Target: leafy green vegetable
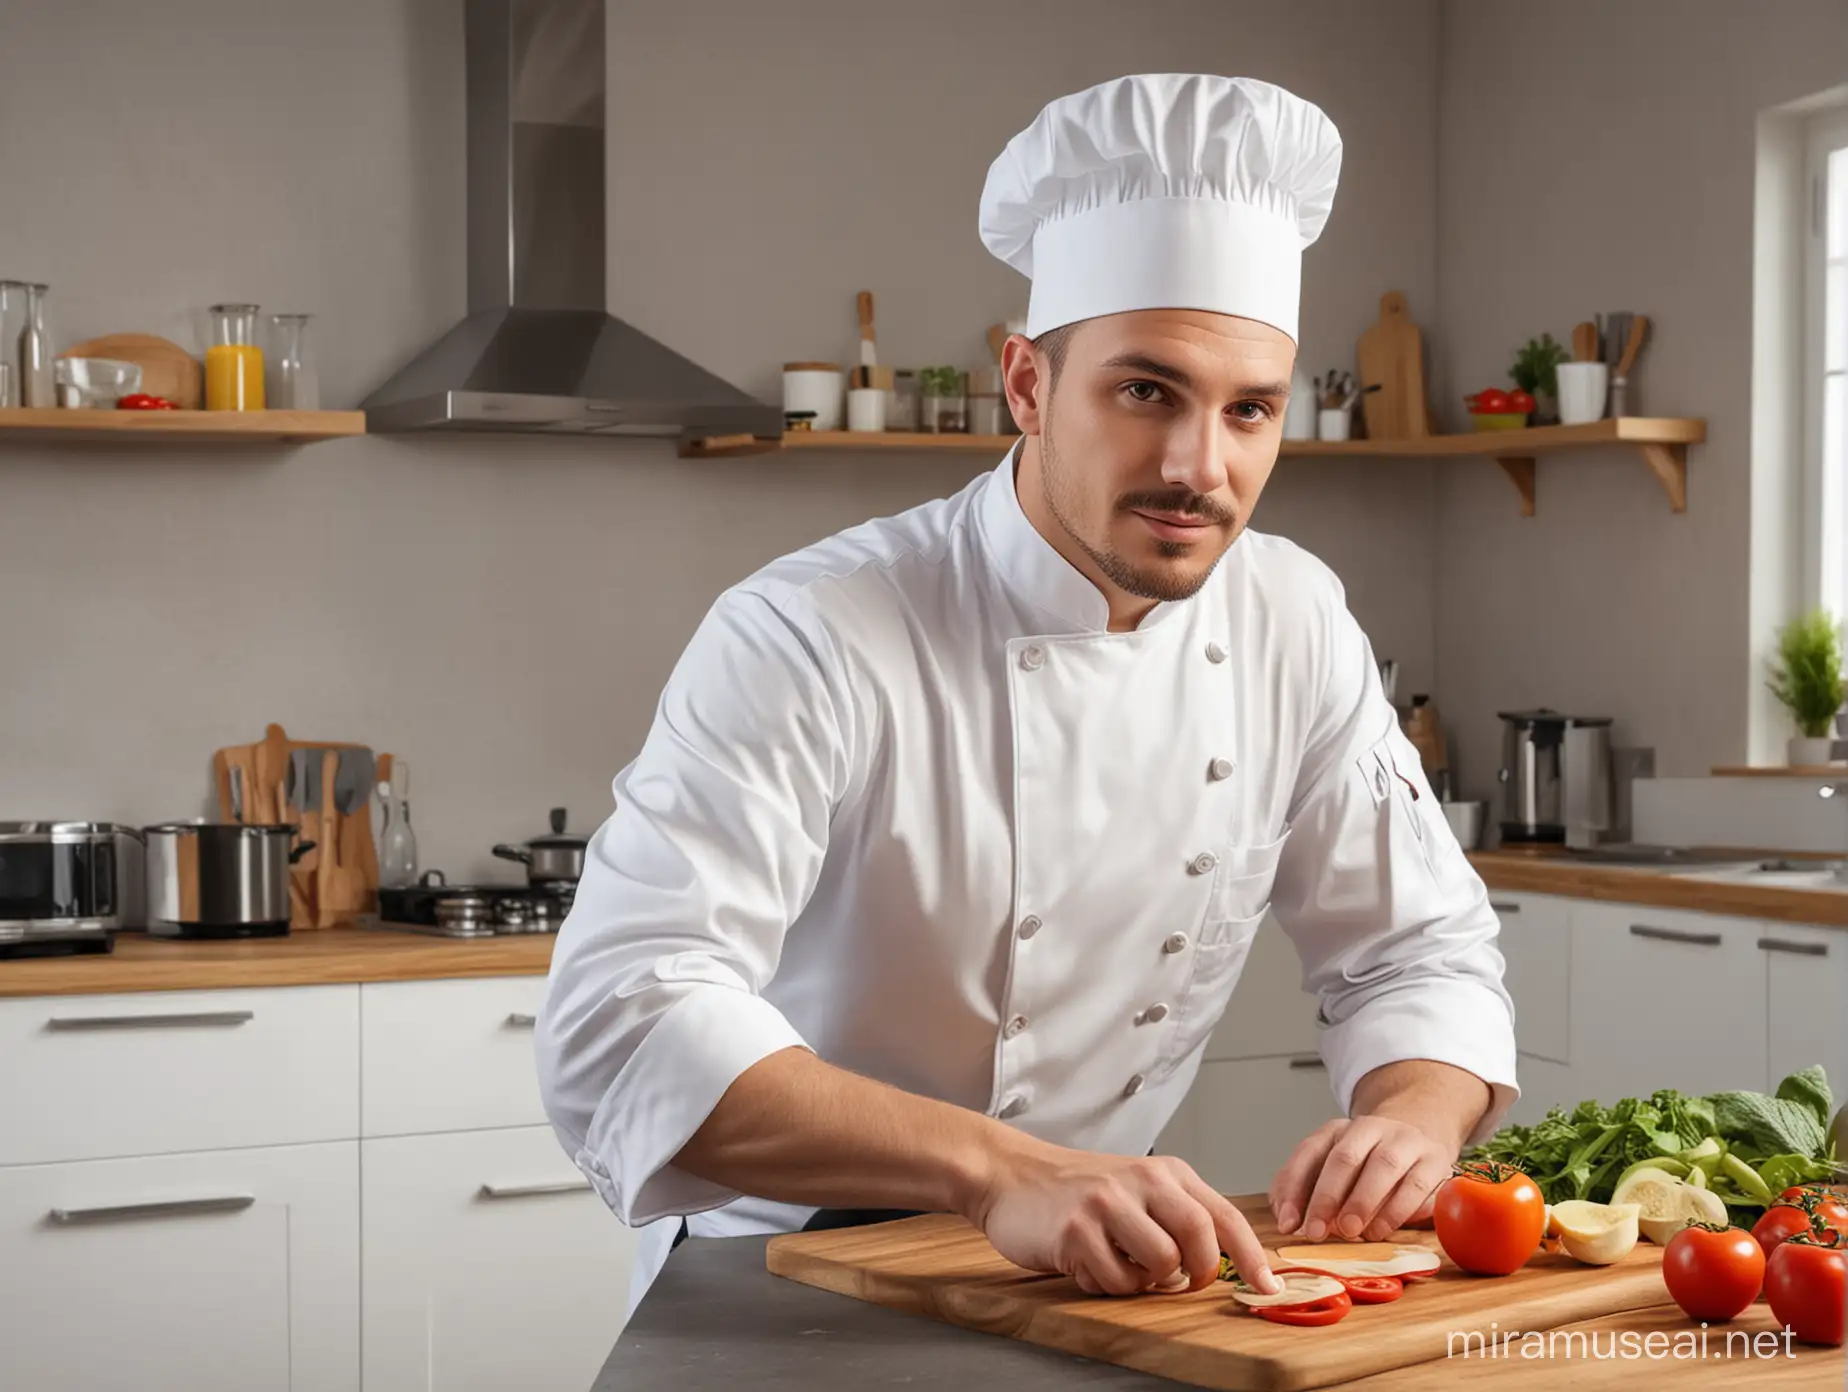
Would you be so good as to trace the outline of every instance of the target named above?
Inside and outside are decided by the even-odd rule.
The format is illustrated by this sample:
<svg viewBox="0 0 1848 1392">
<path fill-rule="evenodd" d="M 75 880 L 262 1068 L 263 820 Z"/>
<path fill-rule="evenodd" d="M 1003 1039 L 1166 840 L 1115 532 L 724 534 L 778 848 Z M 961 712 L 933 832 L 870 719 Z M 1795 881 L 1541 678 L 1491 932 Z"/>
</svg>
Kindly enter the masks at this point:
<svg viewBox="0 0 1848 1392">
<path fill-rule="evenodd" d="M 1549 1204 L 1577 1198 L 1606 1204 L 1625 1173 L 1644 1163 L 1662 1163 L 1713 1190 L 1747 1226 L 1785 1186 L 1827 1180 L 1834 1170 L 1826 1130 L 1833 1101 L 1823 1068 L 1813 1067 L 1784 1079 L 1773 1096 L 1735 1090 L 1699 1097 L 1662 1089 L 1645 1098 L 1625 1098 L 1607 1108 L 1592 1099 L 1568 1111 L 1556 1106 L 1534 1125 L 1507 1125 L 1467 1157 L 1517 1164 L 1534 1178 Z"/>
</svg>

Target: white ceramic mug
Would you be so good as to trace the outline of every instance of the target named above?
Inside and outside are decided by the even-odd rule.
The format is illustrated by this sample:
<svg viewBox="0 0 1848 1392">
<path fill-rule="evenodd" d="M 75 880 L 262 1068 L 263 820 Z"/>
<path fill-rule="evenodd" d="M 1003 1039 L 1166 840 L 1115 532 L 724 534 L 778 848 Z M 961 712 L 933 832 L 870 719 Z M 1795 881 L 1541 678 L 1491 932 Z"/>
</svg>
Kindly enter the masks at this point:
<svg viewBox="0 0 1848 1392">
<path fill-rule="evenodd" d="M 1569 362 L 1556 365 L 1560 423 L 1568 425 L 1594 422 L 1604 417 L 1609 378 L 1609 366 L 1601 362 Z"/>
<path fill-rule="evenodd" d="M 1325 441 L 1344 441 L 1350 439 L 1351 417 L 1351 410 L 1346 408 L 1322 408 L 1318 414 L 1318 439 Z"/>
<path fill-rule="evenodd" d="M 847 427 L 850 432 L 882 432 L 885 426 L 886 392 L 881 387 L 851 388 L 847 394 Z"/>
<path fill-rule="evenodd" d="M 785 412 L 815 411 L 810 428 L 816 431 L 835 431 L 840 430 L 845 376 L 839 365 L 824 363 L 787 363 L 783 375 L 783 408 Z"/>
</svg>

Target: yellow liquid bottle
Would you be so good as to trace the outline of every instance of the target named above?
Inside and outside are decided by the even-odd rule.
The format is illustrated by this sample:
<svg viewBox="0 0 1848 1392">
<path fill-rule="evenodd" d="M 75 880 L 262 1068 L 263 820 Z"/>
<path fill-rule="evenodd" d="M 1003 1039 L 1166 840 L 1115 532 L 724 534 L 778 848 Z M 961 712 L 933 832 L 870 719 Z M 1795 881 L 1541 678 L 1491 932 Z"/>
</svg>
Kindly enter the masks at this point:
<svg viewBox="0 0 1848 1392">
<path fill-rule="evenodd" d="M 205 409 L 210 410 L 243 411 L 263 410 L 265 406 L 263 354 L 253 339 L 258 306 L 238 304 L 212 305 L 212 342 L 205 355 Z"/>
</svg>

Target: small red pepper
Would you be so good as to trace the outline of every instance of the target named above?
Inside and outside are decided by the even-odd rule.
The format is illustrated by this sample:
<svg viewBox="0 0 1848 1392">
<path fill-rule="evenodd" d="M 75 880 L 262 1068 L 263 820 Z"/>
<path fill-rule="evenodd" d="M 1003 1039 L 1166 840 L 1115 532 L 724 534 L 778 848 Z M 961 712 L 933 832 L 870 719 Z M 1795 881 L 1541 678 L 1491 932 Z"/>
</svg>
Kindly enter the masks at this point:
<svg viewBox="0 0 1848 1392">
<path fill-rule="evenodd" d="M 137 392 L 118 398 L 117 409 L 177 409 L 171 400 L 146 393 Z"/>
</svg>

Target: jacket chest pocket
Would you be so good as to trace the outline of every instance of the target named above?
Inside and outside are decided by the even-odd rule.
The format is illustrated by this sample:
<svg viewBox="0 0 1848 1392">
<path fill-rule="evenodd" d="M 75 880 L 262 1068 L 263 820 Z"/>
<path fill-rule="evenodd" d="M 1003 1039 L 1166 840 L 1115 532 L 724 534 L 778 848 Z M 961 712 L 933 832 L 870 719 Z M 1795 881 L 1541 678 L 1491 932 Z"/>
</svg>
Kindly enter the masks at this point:
<svg viewBox="0 0 1848 1392">
<path fill-rule="evenodd" d="M 1242 934 L 1246 941 L 1268 907 L 1281 856 L 1290 834 L 1286 829 L 1284 835 L 1270 842 L 1226 847 L 1217 853 L 1217 865 L 1201 935 L 1203 945 L 1238 940 Z"/>
</svg>

